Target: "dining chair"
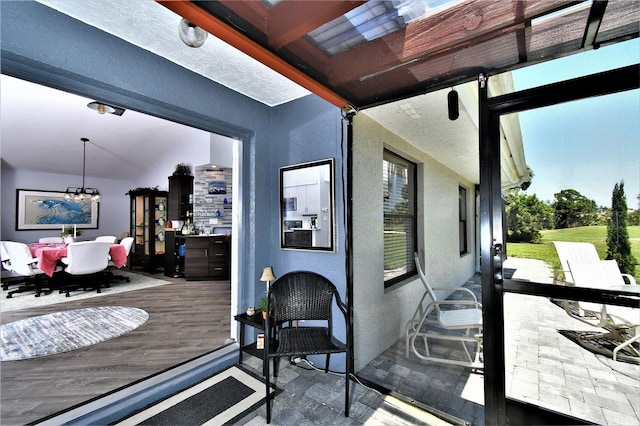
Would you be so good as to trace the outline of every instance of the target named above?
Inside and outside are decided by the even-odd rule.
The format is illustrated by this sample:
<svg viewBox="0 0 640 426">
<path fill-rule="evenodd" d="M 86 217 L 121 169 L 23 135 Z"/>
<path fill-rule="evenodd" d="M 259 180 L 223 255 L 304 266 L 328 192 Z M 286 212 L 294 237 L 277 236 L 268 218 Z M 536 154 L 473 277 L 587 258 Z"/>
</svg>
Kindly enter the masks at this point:
<svg viewBox="0 0 640 426">
<path fill-rule="evenodd" d="M 16 285 L 21 284 L 25 282 L 25 278 L 11 270 L 10 258 L 4 246 L 4 241 L 0 241 L 0 260 L 1 264 L 0 269 L 0 277 L 1 285 L 3 290 L 8 290 L 10 285 Z"/>
<path fill-rule="evenodd" d="M 123 281 L 130 282 L 130 278 L 123 275 L 114 275 L 111 270 L 112 268 L 116 267 L 114 263 L 109 259 L 107 271 L 109 281 L 116 279 Z M 120 244 L 125 247 L 125 251 L 127 258 L 127 265 L 128 263 L 128 258 L 134 241 L 134 237 L 126 237 L 121 240 Z M 122 266 L 123 268 L 126 264 Z"/>
<path fill-rule="evenodd" d="M 3 270 L 7 270 L 9 271 L 11 270 L 10 259 L 9 255 L 4 245 L 5 241 L 0 241 L 0 256 L 1 266 Z"/>
<path fill-rule="evenodd" d="M 31 291 L 35 291 L 35 296 L 38 298 L 46 287 L 51 292 L 53 284 L 53 280 L 50 279 L 36 266 L 38 259 L 32 256 L 28 246 L 24 243 L 11 241 L 5 241 L 1 244 L 4 248 L 5 254 L 10 260 L 10 268 L 13 273 L 24 278 L 25 284 L 16 289 L 9 291 L 6 298 L 12 298 L 13 294 Z M 61 267 L 56 267 L 55 272 L 61 271 Z"/>
<path fill-rule="evenodd" d="M 95 238 L 95 241 L 104 242 L 108 242 L 112 244 L 115 244 L 117 240 L 117 237 L 115 236 L 108 236 L 104 235 L 106 236 L 99 236 Z"/>
<path fill-rule="evenodd" d="M 64 241 L 62 237 L 41 237 L 38 242 L 41 243 L 63 243 Z"/>
<path fill-rule="evenodd" d="M 66 265 L 64 270 L 67 283 L 60 288 L 60 292 L 66 292 L 66 297 L 70 297 L 70 291 L 76 290 L 80 288 L 86 289 L 89 288 L 95 289 L 97 293 L 101 293 L 101 287 L 104 286 L 108 287 L 108 281 L 106 271 L 109 259 L 109 252 L 111 243 L 103 241 L 88 241 L 82 242 L 72 243 L 67 246 L 67 256 L 60 260 Z"/>
</svg>

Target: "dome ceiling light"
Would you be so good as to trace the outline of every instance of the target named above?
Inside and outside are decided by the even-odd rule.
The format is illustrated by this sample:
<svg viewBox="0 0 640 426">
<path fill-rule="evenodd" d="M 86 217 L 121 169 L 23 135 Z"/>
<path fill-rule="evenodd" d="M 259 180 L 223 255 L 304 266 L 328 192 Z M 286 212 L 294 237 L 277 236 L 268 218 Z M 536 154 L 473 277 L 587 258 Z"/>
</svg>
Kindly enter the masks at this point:
<svg viewBox="0 0 640 426">
<path fill-rule="evenodd" d="M 96 111 L 101 115 L 106 113 L 115 115 L 120 116 L 125 112 L 125 109 L 110 105 L 102 102 L 93 101 L 89 103 L 88 102 L 87 107 Z"/>
<path fill-rule="evenodd" d="M 179 24 L 179 35 L 181 40 L 188 46 L 193 48 L 197 48 L 203 45 L 208 35 L 206 31 L 185 19 L 183 18 Z"/>
</svg>

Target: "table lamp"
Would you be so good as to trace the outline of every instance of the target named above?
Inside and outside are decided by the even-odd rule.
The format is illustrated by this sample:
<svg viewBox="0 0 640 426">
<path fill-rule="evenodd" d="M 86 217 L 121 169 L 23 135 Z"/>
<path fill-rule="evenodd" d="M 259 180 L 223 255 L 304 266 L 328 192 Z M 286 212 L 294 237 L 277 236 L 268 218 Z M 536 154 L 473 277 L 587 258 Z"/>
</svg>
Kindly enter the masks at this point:
<svg viewBox="0 0 640 426">
<path fill-rule="evenodd" d="M 271 281 L 276 279 L 271 266 L 266 266 L 268 267 L 264 267 L 260 281 L 265 282 L 266 282 L 266 293 L 268 293 L 269 292 L 270 282 Z"/>
</svg>

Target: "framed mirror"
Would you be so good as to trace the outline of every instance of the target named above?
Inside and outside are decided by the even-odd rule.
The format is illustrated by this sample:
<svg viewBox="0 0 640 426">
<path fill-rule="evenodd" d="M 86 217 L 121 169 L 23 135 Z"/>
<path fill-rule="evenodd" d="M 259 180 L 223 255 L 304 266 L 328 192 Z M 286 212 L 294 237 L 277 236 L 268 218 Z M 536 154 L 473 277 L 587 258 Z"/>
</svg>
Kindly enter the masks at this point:
<svg viewBox="0 0 640 426">
<path fill-rule="evenodd" d="M 280 168 L 280 222 L 281 248 L 321 251 L 334 251 L 335 245 L 334 176 L 334 158 L 283 167 Z"/>
</svg>

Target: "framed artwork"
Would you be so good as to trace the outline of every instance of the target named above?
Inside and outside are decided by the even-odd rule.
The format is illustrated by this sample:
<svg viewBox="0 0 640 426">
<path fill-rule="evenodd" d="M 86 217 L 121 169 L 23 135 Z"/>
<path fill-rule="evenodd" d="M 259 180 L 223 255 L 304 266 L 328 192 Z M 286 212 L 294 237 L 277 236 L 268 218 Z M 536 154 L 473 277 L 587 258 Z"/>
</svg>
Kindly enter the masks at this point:
<svg viewBox="0 0 640 426">
<path fill-rule="evenodd" d="M 16 230 L 47 230 L 58 229 L 62 230 L 65 225 L 75 225 L 79 229 L 98 229 L 99 203 L 89 200 L 83 201 L 65 200 L 63 191 L 49 191 L 16 189 Z"/>
<path fill-rule="evenodd" d="M 212 181 L 208 183 L 208 193 L 211 194 L 226 194 L 226 182 L 224 181 Z"/>
</svg>

